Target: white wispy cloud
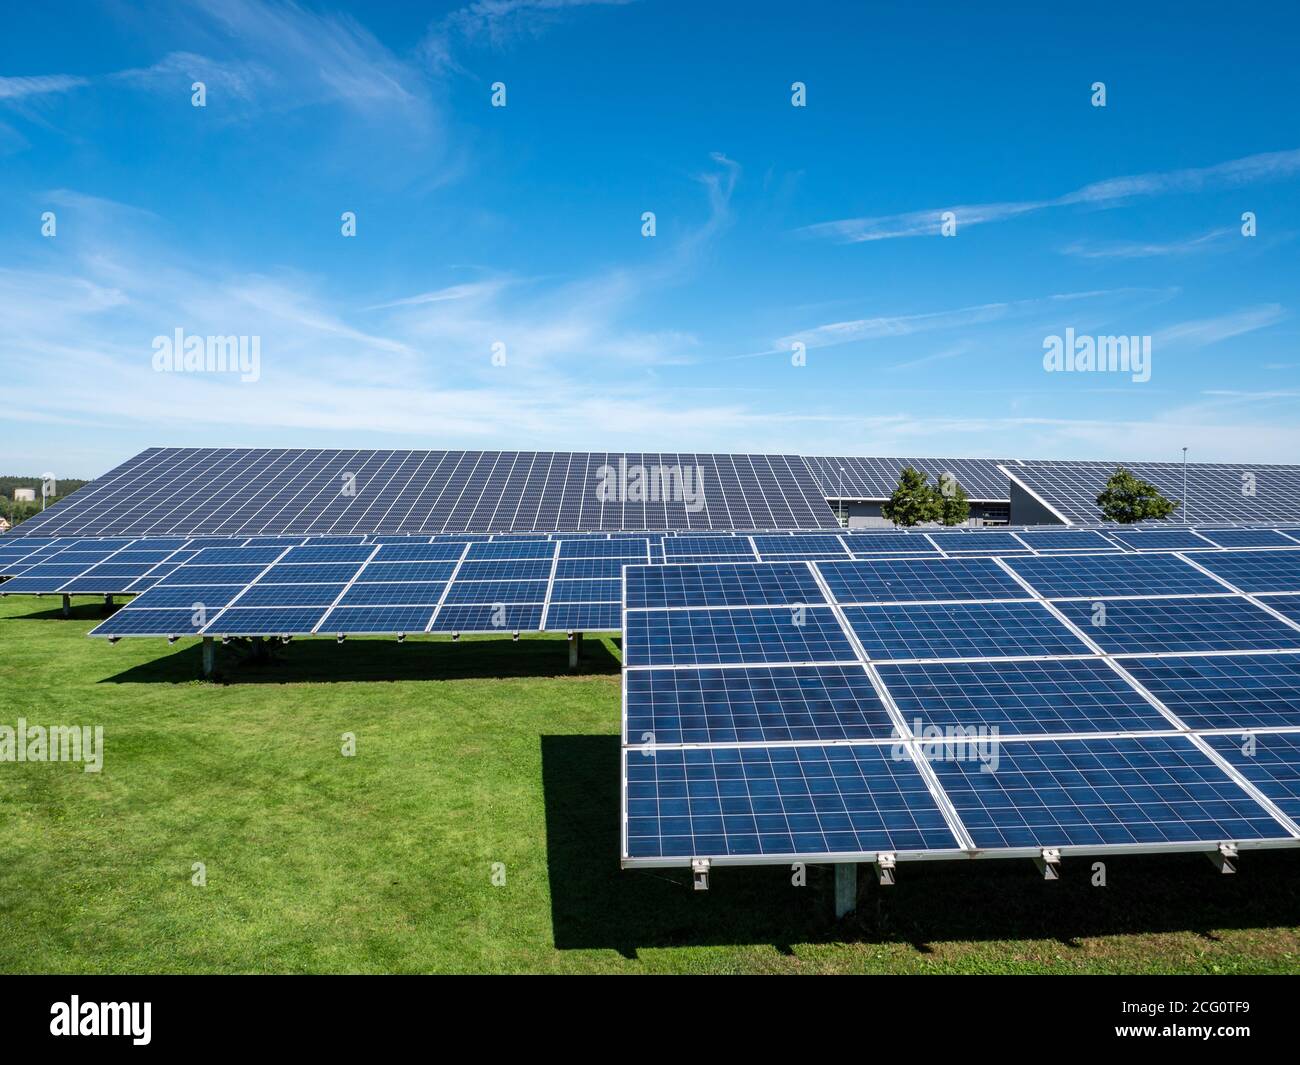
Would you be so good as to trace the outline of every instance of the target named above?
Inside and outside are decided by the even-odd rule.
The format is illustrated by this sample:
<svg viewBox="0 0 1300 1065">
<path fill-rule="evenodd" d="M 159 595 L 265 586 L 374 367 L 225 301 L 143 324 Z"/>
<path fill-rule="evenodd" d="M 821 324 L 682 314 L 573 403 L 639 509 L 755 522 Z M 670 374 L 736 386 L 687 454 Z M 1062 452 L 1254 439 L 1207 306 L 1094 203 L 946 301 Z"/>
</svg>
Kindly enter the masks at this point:
<svg viewBox="0 0 1300 1065">
<path fill-rule="evenodd" d="M 1287 314 L 1279 304 L 1266 304 L 1220 315 L 1182 322 L 1165 328 L 1154 334 L 1152 342 L 1156 347 L 1173 346 L 1186 346 L 1201 347 L 1268 327 L 1282 320 Z"/>
<path fill-rule="evenodd" d="M 936 234 L 940 233 L 942 212 L 954 211 L 959 228 L 998 222 L 1053 208 L 1076 206 L 1108 206 L 1127 200 L 1288 179 L 1300 173 L 1300 148 L 1270 153 L 1262 153 L 1205 167 L 1125 176 L 1092 183 L 1055 198 L 955 206 L 949 205 L 899 214 L 841 219 L 803 227 L 799 233 L 847 244 Z"/>
<path fill-rule="evenodd" d="M 623 6 L 635 0 L 475 0 L 470 4 L 452 11 L 429 26 L 419 50 L 425 62 L 436 72 L 465 72 L 455 55 L 457 44 L 484 44 L 498 51 L 519 38 L 535 37 L 557 21 L 567 11 L 583 7 L 604 6 Z"/>
<path fill-rule="evenodd" d="M 1061 249 L 1063 254 L 1086 259 L 1137 259 L 1187 255 L 1206 250 L 1228 248 L 1230 239 L 1241 232 L 1235 227 L 1219 227 L 1191 237 L 1166 242 L 1118 241 L 1109 242 L 1077 241 Z"/>
<path fill-rule="evenodd" d="M 88 78 L 61 74 L 32 76 L 0 77 L 0 100 L 15 100 L 35 96 L 65 93 L 91 84 Z"/>
</svg>

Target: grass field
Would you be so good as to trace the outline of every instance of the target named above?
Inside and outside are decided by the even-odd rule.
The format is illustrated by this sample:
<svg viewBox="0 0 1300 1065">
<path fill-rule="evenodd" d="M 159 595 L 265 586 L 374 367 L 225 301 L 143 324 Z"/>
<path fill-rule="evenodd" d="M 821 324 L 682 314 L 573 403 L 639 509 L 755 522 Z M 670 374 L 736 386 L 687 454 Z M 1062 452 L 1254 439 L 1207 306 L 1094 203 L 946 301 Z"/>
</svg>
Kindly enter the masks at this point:
<svg viewBox="0 0 1300 1065">
<path fill-rule="evenodd" d="M 786 868 L 717 870 L 708 893 L 693 892 L 686 872 L 622 872 L 618 867 L 618 642 L 587 638 L 581 672 L 569 675 L 565 644 L 559 639 L 367 640 L 295 642 L 271 663 L 223 661 L 223 683 L 200 682 L 198 641 L 124 640 L 115 646 L 85 636 L 101 616 L 98 600 L 74 600 L 73 618 L 62 620 L 56 599 L 0 599 L 0 723 L 103 725 L 104 771 L 90 775 L 74 764 L 0 764 L 0 970 L 7 972 L 1215 972 L 1300 972 L 1300 852 L 1247 853 L 1236 876 L 1219 876 L 1201 855 L 1112 860 L 1105 889 L 1091 887 L 1088 862 L 1067 859 L 1058 883 L 1043 883 L 1028 861 L 902 865 L 896 887 L 880 890 L 864 876 L 859 915 L 839 923 L 831 917 L 832 871 L 811 868 L 807 888 L 793 888 Z M 206 865 L 206 887 L 191 885 L 193 863 Z M 339 752 L 346 732 L 356 734 L 356 757 Z M 493 863 L 504 863 L 505 885 L 492 885 Z"/>
</svg>

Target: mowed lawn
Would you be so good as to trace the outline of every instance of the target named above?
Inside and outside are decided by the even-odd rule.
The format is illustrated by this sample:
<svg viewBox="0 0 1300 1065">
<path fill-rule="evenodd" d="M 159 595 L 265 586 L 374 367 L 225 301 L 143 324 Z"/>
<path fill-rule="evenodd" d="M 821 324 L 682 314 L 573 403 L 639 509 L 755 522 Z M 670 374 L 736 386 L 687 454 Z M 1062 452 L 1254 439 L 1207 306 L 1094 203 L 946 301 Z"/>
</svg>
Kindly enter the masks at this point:
<svg viewBox="0 0 1300 1065">
<path fill-rule="evenodd" d="M 298 641 L 267 663 L 239 662 L 223 648 L 223 683 L 200 682 L 198 641 L 124 640 L 115 646 L 85 636 L 102 615 L 98 600 L 75 599 L 73 618 L 62 620 L 56 598 L 0 599 L 0 723 L 103 725 L 104 771 L 87 775 L 78 764 L 0 764 L 0 970 L 8 972 L 931 972 L 1300 971 L 1300 853 L 1247 853 L 1236 876 L 1221 876 L 1199 855 L 1111 860 L 1106 888 L 1091 887 L 1089 862 L 1067 859 L 1060 883 L 1043 883 L 1030 862 L 903 864 L 893 889 L 864 882 L 859 914 L 844 923 L 832 919 L 830 870 L 812 867 L 806 888 L 793 887 L 788 868 L 719 869 L 707 894 L 694 892 L 685 871 L 619 871 L 618 641 L 587 638 L 581 671 L 570 676 L 563 639 Z M 341 755 L 344 732 L 356 736 L 356 757 Z M 206 887 L 191 884 L 196 861 L 206 865 Z M 493 885 L 494 862 L 504 867 L 504 885 Z"/>
</svg>

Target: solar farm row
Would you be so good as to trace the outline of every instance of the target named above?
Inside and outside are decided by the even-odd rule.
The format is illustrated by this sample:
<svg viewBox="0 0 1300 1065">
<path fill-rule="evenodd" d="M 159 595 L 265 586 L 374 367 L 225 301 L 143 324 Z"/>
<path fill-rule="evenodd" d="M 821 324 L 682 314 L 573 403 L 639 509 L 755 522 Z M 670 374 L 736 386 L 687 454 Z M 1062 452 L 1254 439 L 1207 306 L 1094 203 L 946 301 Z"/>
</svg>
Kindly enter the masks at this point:
<svg viewBox="0 0 1300 1065">
<path fill-rule="evenodd" d="M 649 545 L 650 561 L 704 561 L 724 558 L 770 560 L 818 558 L 864 558 L 903 555 L 998 554 L 1133 550 L 1204 550 L 1219 547 L 1290 547 L 1300 545 L 1300 530 L 1202 529 L 1121 530 L 880 532 L 648 535 L 633 538 Z M 414 544 L 433 542 L 460 543 L 479 541 L 507 542 L 629 538 L 631 533 L 541 537 L 485 536 L 408 537 L 393 535 L 316 537 L 188 538 L 33 538 L 0 540 L 0 576 L 15 578 L 0 586 L 0 594 L 133 594 L 145 591 L 202 548 L 355 545 L 371 543 Z"/>
<path fill-rule="evenodd" d="M 155 448 L 146 450 L 19 527 L 17 535 L 218 535 L 495 532 L 517 531 L 835 528 L 837 521 L 803 459 L 794 455 L 302 449 Z"/>
<path fill-rule="evenodd" d="M 1298 846 L 1300 838 L 1300 557 L 1294 551 L 1234 550 L 1187 556 L 1160 553 L 640 566 L 625 569 L 623 736 L 623 865 L 780 862 L 1039 855 L 1046 849 L 1083 853 Z"/>
</svg>

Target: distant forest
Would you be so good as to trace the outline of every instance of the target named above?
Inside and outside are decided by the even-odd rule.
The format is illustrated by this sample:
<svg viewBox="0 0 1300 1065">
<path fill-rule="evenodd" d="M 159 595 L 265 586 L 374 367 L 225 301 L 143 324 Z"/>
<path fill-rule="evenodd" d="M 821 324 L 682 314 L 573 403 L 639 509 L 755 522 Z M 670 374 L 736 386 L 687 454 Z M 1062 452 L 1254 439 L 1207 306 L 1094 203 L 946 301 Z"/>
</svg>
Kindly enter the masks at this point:
<svg viewBox="0 0 1300 1065">
<path fill-rule="evenodd" d="M 0 515 L 14 525 L 41 511 L 41 501 L 40 492 L 42 480 L 40 476 L 0 476 Z M 90 482 L 80 479 L 56 480 L 57 495 L 46 500 L 47 507 Z M 13 493 L 15 488 L 30 488 L 35 490 L 36 498 L 35 503 L 13 501 Z"/>
</svg>

